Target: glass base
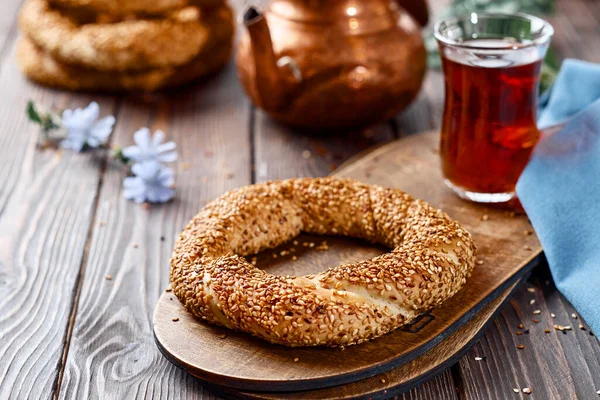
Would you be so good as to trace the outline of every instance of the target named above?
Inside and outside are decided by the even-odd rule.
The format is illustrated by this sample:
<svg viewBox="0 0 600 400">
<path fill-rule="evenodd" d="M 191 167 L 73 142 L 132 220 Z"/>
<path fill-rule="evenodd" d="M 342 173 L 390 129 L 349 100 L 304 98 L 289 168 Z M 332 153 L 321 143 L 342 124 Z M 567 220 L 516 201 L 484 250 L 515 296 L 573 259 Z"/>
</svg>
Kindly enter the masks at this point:
<svg viewBox="0 0 600 400">
<path fill-rule="evenodd" d="M 446 179 L 444 181 L 447 186 L 460 197 L 464 199 L 479 203 L 505 203 L 517 197 L 515 192 L 499 193 L 484 193 L 468 191 L 461 187 L 455 185 L 451 182 Z"/>
</svg>

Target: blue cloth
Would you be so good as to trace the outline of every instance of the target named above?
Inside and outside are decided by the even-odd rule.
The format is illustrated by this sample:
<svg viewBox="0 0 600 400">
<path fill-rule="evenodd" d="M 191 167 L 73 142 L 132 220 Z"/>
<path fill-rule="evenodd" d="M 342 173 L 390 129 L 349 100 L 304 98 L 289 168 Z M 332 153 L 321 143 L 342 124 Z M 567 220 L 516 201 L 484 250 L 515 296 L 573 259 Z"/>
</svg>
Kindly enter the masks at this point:
<svg viewBox="0 0 600 400">
<path fill-rule="evenodd" d="M 600 66 L 576 60 L 566 60 L 541 110 L 538 123 L 541 128 L 568 121 L 564 128 L 555 133 L 542 136 L 517 184 L 517 194 L 540 240 L 557 287 L 573 305 L 595 333 L 600 333 Z"/>
</svg>

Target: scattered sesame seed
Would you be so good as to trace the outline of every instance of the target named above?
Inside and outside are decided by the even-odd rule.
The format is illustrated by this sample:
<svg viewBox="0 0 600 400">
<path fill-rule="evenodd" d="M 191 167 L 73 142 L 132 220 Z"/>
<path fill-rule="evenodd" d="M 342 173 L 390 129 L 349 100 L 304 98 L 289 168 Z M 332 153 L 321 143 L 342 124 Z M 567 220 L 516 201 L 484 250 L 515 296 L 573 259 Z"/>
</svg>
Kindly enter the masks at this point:
<svg viewBox="0 0 600 400">
<path fill-rule="evenodd" d="M 530 394 L 532 393 L 532 389 L 527 387 L 525 388 L 524 389 L 523 387 L 522 392 L 526 394 Z"/>
<path fill-rule="evenodd" d="M 598 395 L 600 395 L 600 390 L 599 390 L 595 393 Z"/>
<path fill-rule="evenodd" d="M 139 245 L 135 242 L 133 242 L 132 245 L 133 248 L 137 248 L 138 246 Z"/>
<path fill-rule="evenodd" d="M 482 359 L 482 357 L 477 356 L 476 358 L 475 356 L 475 361 L 481 361 Z"/>
<path fill-rule="evenodd" d="M 573 313 L 571 315 L 573 319 L 577 319 L 578 318 L 577 314 Z"/>
<path fill-rule="evenodd" d="M 483 265 L 484 264 L 483 260 L 479 260 L 475 263 L 478 265 Z"/>
<path fill-rule="evenodd" d="M 532 322 L 537 323 L 539 323 L 539 320 L 535 319 L 532 319 Z"/>
<path fill-rule="evenodd" d="M 297 246 L 299 243 L 296 239 L 295 241 L 294 239 L 293 244 Z"/>
<path fill-rule="evenodd" d="M 535 299 L 531 299 L 529 303 L 531 305 L 535 304 Z"/>
<path fill-rule="evenodd" d="M 534 310 L 533 313 L 534 315 L 538 315 L 541 314 L 541 310 L 537 309 L 539 310 Z"/>
<path fill-rule="evenodd" d="M 106 275 L 105 278 L 107 280 L 112 280 L 112 276 L 110 275 Z"/>
<path fill-rule="evenodd" d="M 309 159 L 311 156 L 311 152 L 308 150 L 304 150 L 302 153 L 303 158 L 305 159 Z"/>
<path fill-rule="evenodd" d="M 523 248 L 528 251 L 531 251 L 532 249 L 530 246 L 526 245 L 524 245 Z"/>
<path fill-rule="evenodd" d="M 544 331 L 545 333 L 549 333 L 552 331 L 549 329 L 545 329 Z"/>
<path fill-rule="evenodd" d="M 519 349 L 523 349 L 526 347 L 522 344 L 518 344 L 517 347 Z"/>
<path fill-rule="evenodd" d="M 523 333 L 524 332 L 518 331 L 516 331 L 516 335 L 522 335 Z"/>
<path fill-rule="evenodd" d="M 175 317 L 171 319 L 173 320 L 171 321 L 175 322 L 179 321 L 179 318 L 177 317 Z"/>
<path fill-rule="evenodd" d="M 227 338 L 227 334 L 223 334 L 219 335 L 220 340 L 221 339 L 223 339 Z"/>
<path fill-rule="evenodd" d="M 524 231 L 524 234 L 528 236 L 533 234 L 533 231 L 530 229 L 528 229 Z"/>
<path fill-rule="evenodd" d="M 514 393 L 520 393 L 520 389 L 516 388 L 514 388 L 512 389 Z"/>
<path fill-rule="evenodd" d="M 297 256 L 293 255 L 295 256 L 292 256 L 292 260 L 295 261 L 297 260 Z"/>
<path fill-rule="evenodd" d="M 524 326 L 521 322 L 518 326 L 519 329 L 523 329 L 524 327 Z"/>
<path fill-rule="evenodd" d="M 293 360 L 294 362 L 298 362 L 299 360 L 299 358 L 294 358 Z"/>
<path fill-rule="evenodd" d="M 381 383 L 386 383 L 386 380 L 383 378 L 380 379 Z"/>
<path fill-rule="evenodd" d="M 556 315 L 554 313 L 550 313 L 550 314 L 552 318 L 556 318 Z"/>
<path fill-rule="evenodd" d="M 584 325 L 580 323 L 579 325 L 579 329 L 584 330 L 585 330 L 585 329 Z"/>
<path fill-rule="evenodd" d="M 481 216 L 481 220 L 484 221 L 488 221 L 489 219 L 489 215 L 485 214 Z"/>
<path fill-rule="evenodd" d="M 535 291 L 535 288 L 531 287 L 526 289 L 528 290 L 527 291 L 531 293 L 535 293 L 536 289 Z"/>
</svg>

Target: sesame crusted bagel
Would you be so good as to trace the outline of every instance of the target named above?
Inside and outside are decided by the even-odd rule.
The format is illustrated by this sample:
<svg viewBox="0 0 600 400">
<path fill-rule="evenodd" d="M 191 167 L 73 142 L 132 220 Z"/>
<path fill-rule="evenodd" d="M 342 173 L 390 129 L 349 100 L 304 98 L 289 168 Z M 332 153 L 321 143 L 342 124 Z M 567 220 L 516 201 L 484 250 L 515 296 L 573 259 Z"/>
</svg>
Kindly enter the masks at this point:
<svg viewBox="0 0 600 400">
<path fill-rule="evenodd" d="M 360 343 L 380 336 L 410 322 L 420 314 L 442 303 L 456 293 L 464 284 L 474 265 L 474 246 L 470 234 L 443 212 L 399 190 L 364 184 L 353 179 L 327 178 L 304 178 L 276 181 L 244 187 L 229 192 L 210 203 L 191 220 L 176 242 L 171 261 L 171 285 L 180 302 L 194 315 L 211 323 L 246 332 L 271 342 L 289 346 L 344 346 Z M 379 243 L 393 249 L 388 253 L 365 261 L 333 267 L 316 275 L 298 276 L 273 276 L 253 265 L 243 257 L 282 244 L 302 232 L 315 234 L 344 235 Z"/>
<path fill-rule="evenodd" d="M 49 0 L 51 5 L 57 7 L 71 9 L 84 9 L 101 13 L 109 13 L 115 15 L 139 14 L 152 15 L 159 15 L 181 8 L 191 5 L 201 7 L 201 8 L 218 6 L 224 3 L 224 0 L 123 0 Z"/>
<path fill-rule="evenodd" d="M 21 70 L 30 79 L 44 85 L 71 90 L 114 91 L 152 91 L 184 84 L 217 71 L 227 63 L 231 54 L 233 33 L 232 13 L 229 7 L 223 6 L 204 14 L 204 21 L 210 28 L 211 33 L 205 45 L 197 56 L 185 65 L 129 71 L 102 71 L 63 63 L 58 61 L 26 37 L 20 39 L 17 45 L 16 55 Z"/>
<path fill-rule="evenodd" d="M 188 7 L 175 11 L 164 18 L 125 20 L 113 23 L 80 23 L 69 15 L 51 7 L 47 0 L 27 0 L 20 13 L 19 22 L 22 32 L 36 45 L 60 62 L 106 71 L 143 70 L 151 68 L 168 67 L 186 64 L 196 57 L 208 40 L 209 33 L 202 19 L 202 13 L 198 7 Z"/>
</svg>

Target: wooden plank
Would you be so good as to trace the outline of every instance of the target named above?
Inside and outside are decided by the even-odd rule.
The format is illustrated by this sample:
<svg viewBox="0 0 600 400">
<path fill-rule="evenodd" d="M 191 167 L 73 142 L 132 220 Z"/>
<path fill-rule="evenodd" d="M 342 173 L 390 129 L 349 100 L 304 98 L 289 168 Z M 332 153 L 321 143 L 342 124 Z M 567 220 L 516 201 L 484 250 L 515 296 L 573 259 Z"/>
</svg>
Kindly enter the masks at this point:
<svg viewBox="0 0 600 400">
<path fill-rule="evenodd" d="M 46 398 L 51 396 L 55 388 L 74 295 L 96 202 L 102 159 L 89 153 L 81 154 L 57 151 L 41 151 L 36 148 L 37 127 L 27 121 L 24 110 L 27 100 L 31 98 L 47 106 L 59 108 L 87 105 L 90 96 L 61 93 L 29 84 L 21 75 L 14 61 L 14 40 L 1 55 L 0 84 L 2 91 L 0 98 L 0 235 L 0 357 L 0 398 Z M 103 112 L 114 113 L 114 100 L 110 97 L 97 96 L 96 100 L 100 103 Z M 16 2 L 2 2 L 2 8 L 14 18 Z M 5 20 L 0 18 L 0 29 L 6 28 Z M 10 32 L 7 37 L 15 38 Z M 7 36 L 0 35 L 0 41 Z"/>
<path fill-rule="evenodd" d="M 530 283 L 519 289 L 509 304 L 504 307 L 501 314 L 486 332 L 481 340 L 460 362 L 462 377 L 461 382 L 466 398 L 483 399 L 508 397 L 514 395 L 512 388 L 530 387 L 535 397 L 548 399 L 555 398 L 565 399 L 572 398 L 594 398 L 600 385 L 600 346 L 596 337 L 590 335 L 588 330 L 581 330 L 577 325 L 584 322 L 571 316 L 574 310 L 555 289 L 548 271 L 545 267 L 539 269 Z M 571 325 L 574 330 L 563 333 L 555 330 L 552 324 Z M 541 310 L 541 314 L 533 316 L 532 312 L 537 309 Z M 475 356 L 483 357 L 483 361 L 474 361 Z M 524 344 L 524 349 L 517 349 L 518 344 Z M 549 329 L 551 333 L 544 333 L 544 329 Z M 531 299 L 535 300 L 535 304 L 529 304 Z M 534 323 L 532 319 L 537 319 L 540 323 Z M 516 331 L 525 333 L 517 336 Z M 520 329 L 518 324 L 523 324 L 524 328 Z M 552 318 L 551 313 L 555 314 L 557 318 Z"/>
<path fill-rule="evenodd" d="M 256 110 L 254 127 L 256 168 L 255 175 L 256 182 L 262 182 L 267 180 L 306 176 L 321 176 L 329 174 L 350 156 L 367 148 L 388 142 L 396 137 L 389 124 L 382 124 L 365 130 L 345 133 L 325 134 L 315 134 L 301 133 L 275 122 L 260 110 Z"/>
<path fill-rule="evenodd" d="M 199 383 L 168 363 L 159 353 L 152 336 L 152 313 L 159 295 L 169 283 L 169 260 L 175 237 L 202 205 L 228 189 L 250 183 L 249 107 L 235 79 L 231 62 L 225 72 L 209 81 L 185 91 L 155 96 L 144 101 L 129 98 L 123 103 L 113 140 L 119 147 L 131 144 L 133 131 L 143 126 L 164 130 L 178 145 L 177 196 L 172 203 L 146 208 L 124 199 L 120 188 L 125 172 L 117 167 L 107 168 L 90 244 L 90 250 L 60 394 L 60 398 L 84 398 L 100 392 L 110 398 L 149 397 L 158 398 L 187 398 L 193 396 L 206 397 Z M 113 280 L 105 280 L 106 275 L 111 275 Z"/>
</svg>

